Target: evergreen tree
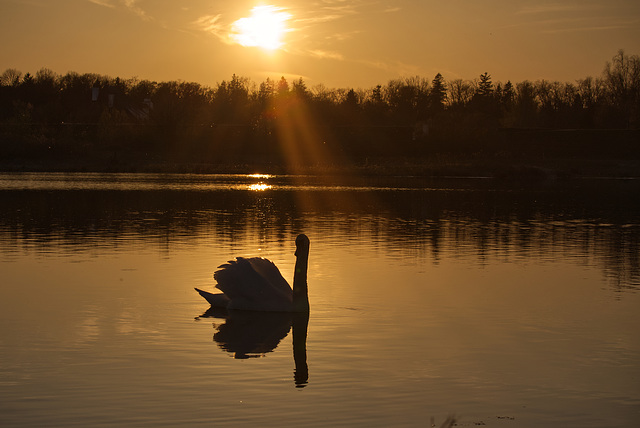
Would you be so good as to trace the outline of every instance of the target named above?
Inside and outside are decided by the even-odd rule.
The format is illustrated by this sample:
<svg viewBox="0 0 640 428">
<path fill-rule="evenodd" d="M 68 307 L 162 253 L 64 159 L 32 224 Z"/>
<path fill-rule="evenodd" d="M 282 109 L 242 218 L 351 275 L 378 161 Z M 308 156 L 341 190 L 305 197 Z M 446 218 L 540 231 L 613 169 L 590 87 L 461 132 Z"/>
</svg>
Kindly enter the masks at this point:
<svg viewBox="0 0 640 428">
<path fill-rule="evenodd" d="M 277 91 L 280 96 L 289 92 L 289 86 L 287 81 L 283 75 L 278 83 L 277 90 Z"/>
<path fill-rule="evenodd" d="M 429 108 L 432 113 L 436 113 L 443 110 L 447 100 L 446 85 L 443 76 L 438 72 L 431 83 L 431 89 L 429 95 Z"/>
<path fill-rule="evenodd" d="M 296 97 L 300 100 L 305 100 L 306 102 L 310 96 L 305 83 L 303 79 L 299 78 L 298 80 L 293 82 L 292 87 L 292 91 L 295 96 Z"/>
<path fill-rule="evenodd" d="M 502 90 L 501 98 L 501 102 L 504 106 L 508 108 L 509 107 L 513 104 L 515 97 L 515 91 L 513 85 L 510 80 L 505 83 L 505 84 Z"/>
<path fill-rule="evenodd" d="M 372 90 L 371 101 L 374 104 L 382 104 L 384 103 L 382 91 L 382 85 L 378 85 Z"/>
<path fill-rule="evenodd" d="M 486 72 L 480 75 L 480 79 L 476 91 L 477 95 L 483 98 L 487 98 L 493 95 L 494 89 L 493 84 L 491 80 L 491 76 Z"/>
</svg>

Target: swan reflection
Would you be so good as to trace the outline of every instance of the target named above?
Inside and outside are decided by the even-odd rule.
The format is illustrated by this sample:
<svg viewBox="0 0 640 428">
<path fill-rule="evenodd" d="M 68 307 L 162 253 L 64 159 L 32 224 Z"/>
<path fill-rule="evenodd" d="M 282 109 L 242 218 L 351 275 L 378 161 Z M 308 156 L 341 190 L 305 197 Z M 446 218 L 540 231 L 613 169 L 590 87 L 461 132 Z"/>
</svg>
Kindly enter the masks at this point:
<svg viewBox="0 0 640 428">
<path fill-rule="evenodd" d="M 206 312 L 196 319 L 209 318 L 225 319 L 223 323 L 213 323 L 216 330 L 212 338 L 221 349 L 231 354 L 237 359 L 260 358 L 273 351 L 287 335 L 292 328 L 293 331 L 293 353 L 295 366 L 294 375 L 295 386 L 301 388 L 306 386 L 308 381 L 308 370 L 306 354 L 306 340 L 309 317 L 309 313 L 296 313 L 229 310 L 221 308 L 210 307 Z"/>
</svg>

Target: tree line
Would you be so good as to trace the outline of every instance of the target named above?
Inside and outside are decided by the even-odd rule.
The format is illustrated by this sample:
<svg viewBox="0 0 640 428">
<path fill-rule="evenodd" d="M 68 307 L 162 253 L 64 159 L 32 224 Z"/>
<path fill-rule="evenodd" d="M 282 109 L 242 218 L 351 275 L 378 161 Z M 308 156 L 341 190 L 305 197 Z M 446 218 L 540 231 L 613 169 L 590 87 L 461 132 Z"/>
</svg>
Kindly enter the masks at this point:
<svg viewBox="0 0 640 428">
<path fill-rule="evenodd" d="M 447 80 L 439 73 L 432 78 L 416 77 L 400 78 L 366 89 L 342 88 L 332 89 L 319 85 L 309 88 L 304 80 L 268 79 L 258 84 L 236 74 L 212 87 L 184 81 L 155 82 L 147 80 L 114 78 L 92 73 L 59 75 L 44 67 L 32 75 L 8 68 L 0 76 L 0 155 L 6 160 L 36 156 L 89 156 L 98 153 L 130 159 L 159 159 L 181 161 L 224 162 L 244 160 L 276 163 L 297 152 L 299 162 L 318 161 L 331 154 L 337 159 L 361 160 L 370 156 L 407 155 L 424 155 L 437 150 L 479 151 L 485 143 L 519 135 L 516 131 L 583 130 L 637 130 L 640 124 L 640 57 L 620 50 L 605 66 L 601 76 L 581 78 L 575 82 L 546 81 L 494 82 L 488 72 L 472 80 Z"/>
</svg>

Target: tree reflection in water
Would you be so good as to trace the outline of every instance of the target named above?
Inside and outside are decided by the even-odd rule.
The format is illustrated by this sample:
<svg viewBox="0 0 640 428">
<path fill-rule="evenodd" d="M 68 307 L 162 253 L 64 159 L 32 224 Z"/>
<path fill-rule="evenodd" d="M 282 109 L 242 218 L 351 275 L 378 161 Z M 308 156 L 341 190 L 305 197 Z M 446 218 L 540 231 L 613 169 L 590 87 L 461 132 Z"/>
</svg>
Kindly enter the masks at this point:
<svg viewBox="0 0 640 428">
<path fill-rule="evenodd" d="M 264 192 L 230 190 L 223 186 L 210 191 L 198 191 L 205 181 L 230 180 L 225 176 L 211 176 L 195 179 L 191 188 L 184 182 L 178 191 L 162 188 L 162 175 L 132 174 L 132 178 L 158 181 L 152 192 L 135 182 L 129 190 L 24 190 L 0 190 L 0 241 L 12 248 L 26 248 L 38 252 L 85 251 L 96 246 L 117 248 L 125 238 L 135 237 L 135 244 L 157 246 L 166 250 L 198 237 L 214 236 L 219 245 L 232 251 L 234 243 L 249 236 L 268 236 L 272 241 L 287 242 L 295 237 L 291 230 L 308 230 L 322 235 L 328 232 L 341 239 L 369 232 L 382 252 L 400 251 L 403 258 L 429 258 L 435 263 L 447 256 L 473 256 L 482 261 L 493 256 L 508 259 L 574 256 L 591 260 L 603 270 L 611 287 L 617 291 L 637 290 L 640 285 L 640 265 L 636 256 L 640 251 L 640 199 L 636 197 L 640 183 L 636 180 L 594 180 L 558 182 L 552 185 L 528 186 L 485 180 L 436 180 L 405 177 L 370 179 L 352 186 L 300 185 L 288 177 L 270 179 L 271 190 Z M 182 176 L 173 176 L 166 180 L 168 186 Z M 78 187 L 86 184 L 80 175 Z"/>
</svg>

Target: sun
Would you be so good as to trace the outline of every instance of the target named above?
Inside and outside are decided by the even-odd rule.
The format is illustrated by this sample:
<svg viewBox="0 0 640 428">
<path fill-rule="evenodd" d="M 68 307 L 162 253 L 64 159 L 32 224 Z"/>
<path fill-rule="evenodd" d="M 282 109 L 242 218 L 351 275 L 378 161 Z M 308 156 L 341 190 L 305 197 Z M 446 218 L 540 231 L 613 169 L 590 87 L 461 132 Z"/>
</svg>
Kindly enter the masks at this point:
<svg viewBox="0 0 640 428">
<path fill-rule="evenodd" d="M 231 38 L 236 42 L 243 46 L 248 46 L 259 47 L 268 50 L 273 50 L 281 48 L 284 44 L 282 39 L 286 32 L 291 31 L 286 27 L 286 22 L 291 18 L 290 14 L 286 12 L 281 8 L 270 5 L 258 6 L 251 9 L 250 16 L 241 18 L 234 22 L 231 27 Z"/>
</svg>

